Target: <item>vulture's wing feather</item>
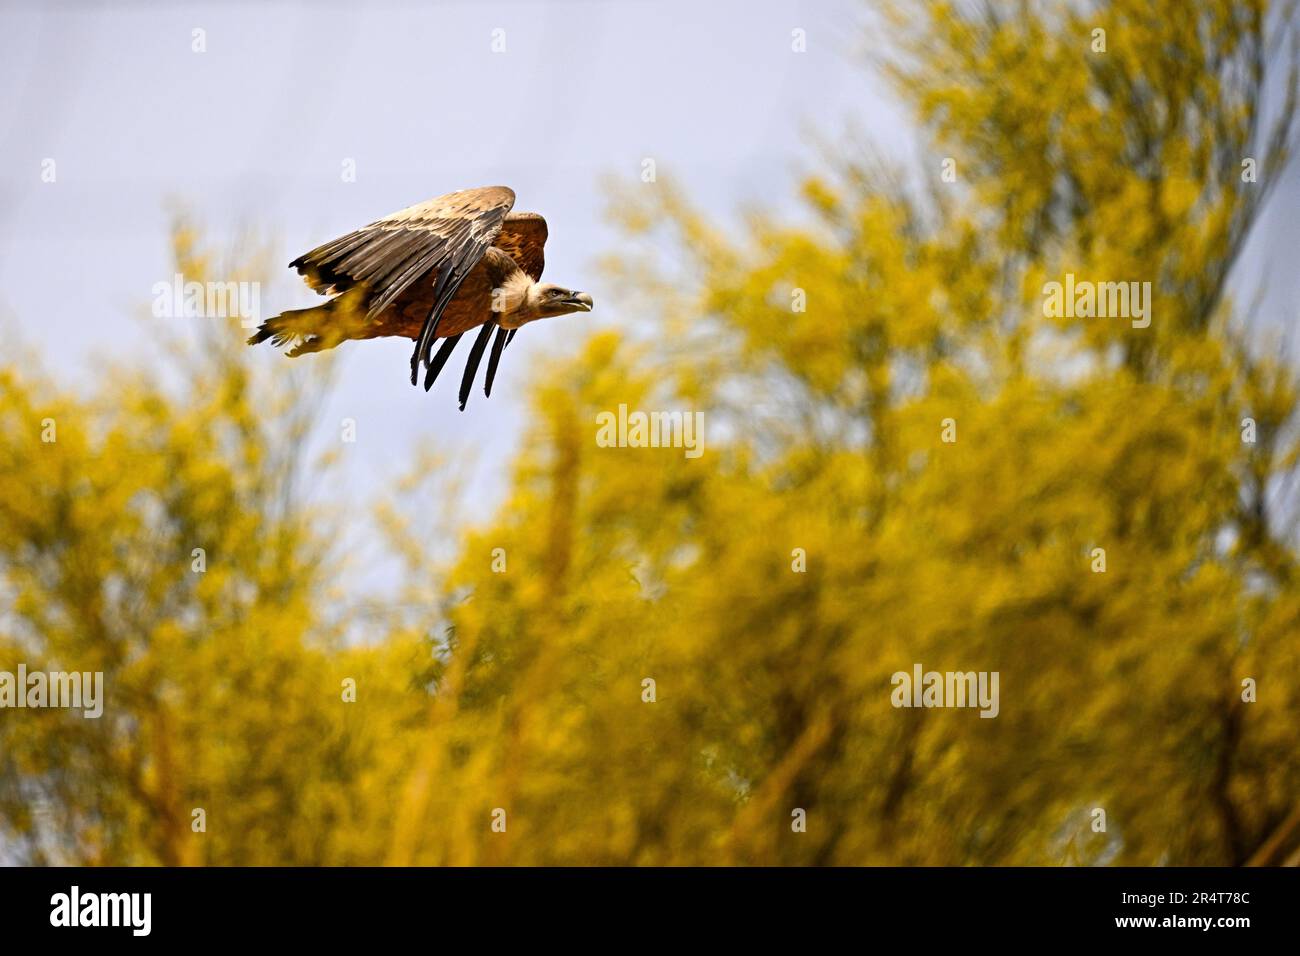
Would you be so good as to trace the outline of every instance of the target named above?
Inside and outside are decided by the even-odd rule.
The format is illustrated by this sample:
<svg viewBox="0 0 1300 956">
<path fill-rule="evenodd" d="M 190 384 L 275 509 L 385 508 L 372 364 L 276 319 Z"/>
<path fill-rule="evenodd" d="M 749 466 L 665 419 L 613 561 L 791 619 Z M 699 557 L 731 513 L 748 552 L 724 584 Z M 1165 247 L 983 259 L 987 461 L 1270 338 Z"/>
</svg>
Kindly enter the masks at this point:
<svg viewBox="0 0 1300 956">
<path fill-rule="evenodd" d="M 490 397 L 492 386 L 504 346 L 509 336 L 514 331 L 498 327 L 496 335 L 493 341 L 485 381 L 485 396 Z"/>
<path fill-rule="evenodd" d="M 475 340 L 464 370 L 459 395 L 460 410 L 464 410 L 488 338 L 496 326 L 494 322 L 486 322 L 480 328 L 479 334 Z"/>
<path fill-rule="evenodd" d="M 412 284 L 431 273 L 436 273 L 432 303 L 413 361 L 423 356 L 427 364 L 434 331 L 441 313 L 456 292 L 461 282 L 495 240 L 515 200 L 513 190 L 497 185 L 451 193 L 398 212 L 323 245 L 290 263 L 316 291 L 328 294 L 341 292 L 360 284 L 367 285 L 367 317 L 375 318 Z"/>
<path fill-rule="evenodd" d="M 429 390 L 457 344 L 464 333 L 460 333 L 455 335 L 447 337 L 429 365 L 426 374 L 424 382 L 424 390 Z"/>
<path fill-rule="evenodd" d="M 540 280 L 544 267 L 544 246 L 549 232 L 545 220 L 539 213 L 511 213 L 506 216 L 500 233 L 494 241 L 494 245 L 506 252 L 516 262 L 520 269 L 536 282 Z"/>
<path fill-rule="evenodd" d="M 494 242 L 514 201 L 514 192 L 506 187 L 486 187 L 486 198 L 475 198 L 469 204 L 475 211 L 473 217 L 462 220 L 460 231 L 465 237 L 454 247 L 455 252 L 446 266 L 439 266 L 438 279 L 434 303 L 424 324 L 412 354 L 412 383 L 420 360 L 428 364 L 433 342 L 442 312 L 455 295 L 461 283 Z"/>
</svg>

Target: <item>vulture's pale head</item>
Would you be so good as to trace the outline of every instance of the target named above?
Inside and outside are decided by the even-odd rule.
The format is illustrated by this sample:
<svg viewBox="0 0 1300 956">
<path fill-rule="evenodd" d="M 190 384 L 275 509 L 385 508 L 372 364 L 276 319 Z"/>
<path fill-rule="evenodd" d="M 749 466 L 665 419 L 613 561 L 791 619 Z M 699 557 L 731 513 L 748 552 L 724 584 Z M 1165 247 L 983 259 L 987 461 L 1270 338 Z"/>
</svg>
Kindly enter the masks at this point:
<svg viewBox="0 0 1300 956">
<path fill-rule="evenodd" d="M 590 294 L 571 290 L 553 283 L 538 283 L 530 286 L 521 310 L 528 321 L 543 318 L 554 317 L 570 313 L 591 311 L 594 302 Z"/>
<path fill-rule="evenodd" d="M 506 315 L 500 316 L 500 322 L 506 329 L 541 319 L 552 319 L 559 315 L 566 315 L 570 312 L 591 312 L 591 296 L 585 293 L 577 293 L 553 282 L 535 282 L 527 288 L 516 307 L 506 306 Z"/>
<path fill-rule="evenodd" d="M 555 317 L 575 312 L 592 311 L 594 299 L 587 293 L 574 291 L 556 284 L 532 282 L 520 271 L 500 289 L 500 298 L 494 293 L 494 308 L 501 312 L 496 322 L 503 328 L 514 329 L 539 319 Z"/>
</svg>

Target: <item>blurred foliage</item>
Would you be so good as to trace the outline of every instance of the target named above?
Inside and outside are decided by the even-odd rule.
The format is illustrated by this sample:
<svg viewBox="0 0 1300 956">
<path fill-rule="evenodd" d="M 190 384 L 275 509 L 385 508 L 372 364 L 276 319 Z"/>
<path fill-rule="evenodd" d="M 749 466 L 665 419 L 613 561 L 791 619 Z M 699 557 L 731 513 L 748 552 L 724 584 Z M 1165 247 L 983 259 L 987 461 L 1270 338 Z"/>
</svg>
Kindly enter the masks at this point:
<svg viewBox="0 0 1300 956">
<path fill-rule="evenodd" d="M 616 196 L 629 249 L 608 263 L 656 333 L 602 332 L 539 371 L 508 497 L 491 525 L 468 530 L 448 562 L 416 520 L 445 469 L 421 460 L 379 514 L 408 570 L 382 640 L 361 648 L 346 641 L 325 464 L 304 460 L 316 394 L 301 378 L 258 378 L 229 328 L 174 358 L 194 363 L 180 392 L 135 371 L 108 376 L 99 395 L 78 400 L 17 364 L 0 371 L 0 667 L 104 669 L 109 703 L 98 722 L 56 711 L 0 712 L 0 851 L 17 861 L 116 863 L 714 864 L 1222 864 L 1295 862 L 1300 813 L 1300 577 L 1297 560 L 1300 394 L 1294 363 L 1267 337 L 1268 317 L 1233 303 L 1226 280 L 1294 141 L 1295 49 L 1271 40 L 1294 13 L 1253 2 L 969 5 L 934 1 L 886 9 L 899 50 L 880 65 L 919 120 L 930 152 L 912 168 L 841 157 L 804 183 L 807 217 L 793 224 L 755 213 L 738 231 L 721 228 L 664 180 Z M 1153 321 L 1043 318 L 1042 285 L 1063 275 L 1153 282 Z M 1002 711 L 893 709 L 889 675 L 919 662 L 928 669 L 999 671 Z M 619 408 L 704 411 L 705 453 L 597 446 L 596 415 Z M 188 276 L 211 270 L 181 229 L 177 265 Z M 1259 183 L 1241 181 L 1242 158 L 1257 159 Z M 191 832 L 191 808 L 206 808 L 207 833 Z M 940 158 L 956 160 L 956 182 L 939 180 Z M 57 420 L 58 442 L 41 442 L 43 419 Z M 207 572 L 191 571 L 192 548 L 206 549 Z M 791 832 L 793 809 L 807 811 L 807 833 Z M 1258 681 L 1258 701 L 1242 702 L 1243 679 Z M 1106 53 L 1092 52 L 1094 27 L 1107 30 Z M 957 442 L 941 442 L 942 420 L 956 421 Z M 1092 549 L 1106 549 L 1106 573 L 1092 571 Z M 1092 832 L 1093 808 L 1106 810 L 1107 832 Z M 1242 441 L 1243 418 L 1257 422 L 1257 442 Z"/>
</svg>

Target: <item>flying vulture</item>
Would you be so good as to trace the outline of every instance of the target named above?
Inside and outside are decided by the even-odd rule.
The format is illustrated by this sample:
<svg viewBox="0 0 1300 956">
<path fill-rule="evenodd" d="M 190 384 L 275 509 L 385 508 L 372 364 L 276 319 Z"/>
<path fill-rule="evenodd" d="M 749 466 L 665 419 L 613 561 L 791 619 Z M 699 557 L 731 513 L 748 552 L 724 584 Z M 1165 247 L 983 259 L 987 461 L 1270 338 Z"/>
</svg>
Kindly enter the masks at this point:
<svg viewBox="0 0 1300 956">
<path fill-rule="evenodd" d="M 302 255 L 290 263 L 317 293 L 335 296 L 322 306 L 285 312 L 262 323 L 247 343 L 256 344 L 270 339 L 276 347 L 289 346 L 288 357 L 330 349 L 347 340 L 403 335 L 416 341 L 411 360 L 411 383 L 417 384 L 421 362 L 425 368 L 424 387 L 427 392 L 464 333 L 478 327 L 458 393 L 463 411 L 489 338 L 496 329 L 485 378 L 485 393 L 489 396 L 502 352 L 522 325 L 536 320 L 592 309 L 591 295 L 541 281 L 547 225 L 541 214 L 511 212 L 516 196 L 509 187 L 491 186 L 450 193 L 392 214 Z M 434 340 L 444 340 L 434 355 Z"/>
</svg>

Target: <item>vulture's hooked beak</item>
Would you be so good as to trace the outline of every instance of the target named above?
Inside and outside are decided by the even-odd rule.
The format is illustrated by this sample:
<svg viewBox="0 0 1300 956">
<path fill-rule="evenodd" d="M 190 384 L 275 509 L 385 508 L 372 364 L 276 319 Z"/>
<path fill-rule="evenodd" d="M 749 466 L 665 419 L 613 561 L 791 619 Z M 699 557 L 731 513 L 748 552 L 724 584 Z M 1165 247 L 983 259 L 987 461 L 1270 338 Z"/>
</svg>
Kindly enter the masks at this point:
<svg viewBox="0 0 1300 956">
<path fill-rule="evenodd" d="M 582 311 L 591 311 L 594 304 L 592 296 L 584 292 L 577 292 L 564 301 Z"/>
</svg>

